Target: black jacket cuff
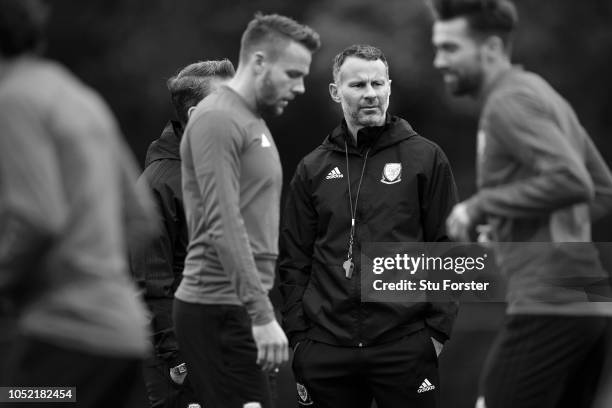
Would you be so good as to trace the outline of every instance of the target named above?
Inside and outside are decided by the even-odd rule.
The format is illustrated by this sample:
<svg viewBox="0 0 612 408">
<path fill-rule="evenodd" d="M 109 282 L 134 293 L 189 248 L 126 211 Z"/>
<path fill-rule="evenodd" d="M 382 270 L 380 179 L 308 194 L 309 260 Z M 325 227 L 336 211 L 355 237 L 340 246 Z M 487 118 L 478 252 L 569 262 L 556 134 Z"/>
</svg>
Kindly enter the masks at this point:
<svg viewBox="0 0 612 408">
<path fill-rule="evenodd" d="M 429 326 L 427 328 L 429 332 L 430 336 L 437 340 L 439 342 L 443 344 L 448 340 L 448 336 L 445 334 Z"/>
</svg>

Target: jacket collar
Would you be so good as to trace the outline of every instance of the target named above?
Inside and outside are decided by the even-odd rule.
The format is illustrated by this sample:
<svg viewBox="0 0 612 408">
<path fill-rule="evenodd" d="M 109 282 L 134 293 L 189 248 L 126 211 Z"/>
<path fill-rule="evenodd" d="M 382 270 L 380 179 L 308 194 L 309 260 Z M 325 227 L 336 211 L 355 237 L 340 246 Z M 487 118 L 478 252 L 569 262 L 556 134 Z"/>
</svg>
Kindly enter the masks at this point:
<svg viewBox="0 0 612 408">
<path fill-rule="evenodd" d="M 147 151 L 145 162 L 145 167 L 155 161 L 165 159 L 180 160 L 180 142 L 184 129 L 180 122 L 171 120 L 166 125 L 159 138 L 152 142 Z"/>
<path fill-rule="evenodd" d="M 345 140 L 348 147 L 349 153 L 361 153 L 365 149 L 372 148 L 373 153 L 377 151 L 411 137 L 417 134 L 412 128 L 408 122 L 396 116 L 387 114 L 385 122 L 382 126 L 370 127 L 366 127 L 359 130 L 357 136 L 357 145 L 355 145 L 354 140 L 350 134 L 345 120 L 329 134 L 323 144 L 325 147 L 344 152 L 345 148 Z"/>
</svg>

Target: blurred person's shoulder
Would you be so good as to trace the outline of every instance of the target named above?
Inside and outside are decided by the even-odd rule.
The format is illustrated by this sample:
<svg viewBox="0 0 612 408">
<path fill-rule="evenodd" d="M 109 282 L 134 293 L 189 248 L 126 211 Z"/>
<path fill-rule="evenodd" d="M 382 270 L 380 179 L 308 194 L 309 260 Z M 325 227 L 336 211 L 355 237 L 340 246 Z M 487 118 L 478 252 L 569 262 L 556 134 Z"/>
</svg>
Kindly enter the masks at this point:
<svg viewBox="0 0 612 408">
<path fill-rule="evenodd" d="M 55 102 L 55 104 L 60 104 L 61 100 L 53 100 L 56 94 L 67 87 L 79 88 L 83 86 L 80 82 L 67 68 L 56 62 L 42 58 L 27 56 L 22 56 L 11 61 L 8 66 L 5 74 L 0 83 L 0 98 L 4 99 L 9 98 L 16 98 L 20 100 L 30 100 L 45 103 Z"/>
<path fill-rule="evenodd" d="M 487 103 L 484 110 L 489 111 L 492 109 L 507 109 L 509 104 L 528 105 L 544 105 L 549 96 L 556 93 L 545 79 L 536 73 L 524 70 L 519 66 L 514 67 L 497 82 L 493 87 L 487 99 Z"/>
<path fill-rule="evenodd" d="M 8 63 L 5 71 L 0 81 L 0 102 L 4 106 L 10 105 L 17 106 L 26 109 L 31 109 L 42 108 L 51 100 L 50 97 L 58 86 L 66 80 L 67 73 L 65 69 L 58 64 L 50 61 L 31 57 L 19 57 Z"/>
</svg>

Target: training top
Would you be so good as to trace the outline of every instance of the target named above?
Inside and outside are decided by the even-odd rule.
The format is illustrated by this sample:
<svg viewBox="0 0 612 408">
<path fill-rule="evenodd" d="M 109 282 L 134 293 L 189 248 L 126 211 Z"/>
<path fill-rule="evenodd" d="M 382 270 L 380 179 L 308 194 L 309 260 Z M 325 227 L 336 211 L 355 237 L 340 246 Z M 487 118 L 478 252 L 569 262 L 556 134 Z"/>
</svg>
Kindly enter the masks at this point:
<svg viewBox="0 0 612 408">
<path fill-rule="evenodd" d="M 123 140 L 112 114 L 100 97 L 58 64 L 30 57 L 21 57 L 11 63 L 0 79 L 0 247 L 0 296 L 10 296 L 15 302 L 20 333 L 66 348 L 99 355 L 144 357 L 149 348 L 145 307 L 139 300 L 135 286 L 129 278 L 126 251 L 128 241 L 146 242 L 151 230 L 154 209 L 146 191 L 135 191 L 137 167 Z"/>
<path fill-rule="evenodd" d="M 496 256 L 500 268 L 508 277 L 508 313 L 565 314 L 612 314 L 612 303 L 601 301 L 598 295 L 610 293 L 608 276 L 601 266 L 595 249 L 591 243 L 590 223 L 612 209 L 612 175 L 570 105 L 540 76 L 515 67 L 501 74 L 484 93 L 485 103 L 480 121 L 477 147 L 478 193 L 467 202 L 469 211 L 487 214 L 496 244 Z"/>
<path fill-rule="evenodd" d="M 183 197 L 190 241 L 188 247 L 182 281 L 174 295 L 183 302 L 205 304 L 233 304 L 245 306 L 254 324 L 259 325 L 268 323 L 274 319 L 273 309 L 267 294 L 273 285 L 275 265 L 278 254 L 279 213 L 282 182 L 282 169 L 276 145 L 263 119 L 247 105 L 244 99 L 229 87 L 225 86 L 199 103 L 187 126 L 181 144 Z"/>
</svg>

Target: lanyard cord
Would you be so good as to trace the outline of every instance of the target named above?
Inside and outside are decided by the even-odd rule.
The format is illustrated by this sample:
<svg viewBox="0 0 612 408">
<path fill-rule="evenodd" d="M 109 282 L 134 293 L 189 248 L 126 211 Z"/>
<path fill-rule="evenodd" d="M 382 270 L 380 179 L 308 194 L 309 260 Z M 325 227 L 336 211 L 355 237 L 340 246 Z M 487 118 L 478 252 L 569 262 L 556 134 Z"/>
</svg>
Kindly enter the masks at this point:
<svg viewBox="0 0 612 408">
<path fill-rule="evenodd" d="M 362 168 L 357 191 L 354 207 L 353 206 L 350 177 L 349 164 L 348 151 L 348 147 L 345 139 L 345 152 L 346 162 L 347 182 L 348 186 L 349 198 L 351 217 L 351 224 L 347 259 L 350 260 L 352 259 L 352 250 L 354 238 L 355 226 L 355 220 L 358 202 L 358 200 L 363 179 L 368 156 L 370 148 L 366 151 L 364 161 Z"/>
</svg>

